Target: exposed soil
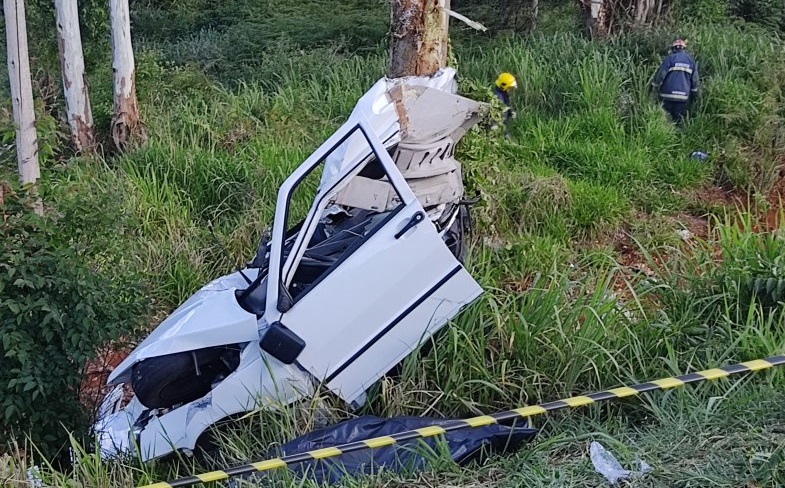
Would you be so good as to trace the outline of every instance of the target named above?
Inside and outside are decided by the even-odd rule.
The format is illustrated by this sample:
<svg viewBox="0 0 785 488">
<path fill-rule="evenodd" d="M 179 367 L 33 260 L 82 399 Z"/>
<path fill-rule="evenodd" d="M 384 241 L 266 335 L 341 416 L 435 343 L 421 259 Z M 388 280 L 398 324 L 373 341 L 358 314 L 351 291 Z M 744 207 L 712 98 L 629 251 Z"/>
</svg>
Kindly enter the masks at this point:
<svg viewBox="0 0 785 488">
<path fill-rule="evenodd" d="M 128 355 L 133 348 L 128 345 L 123 345 L 111 344 L 98 353 L 97 358 L 87 363 L 83 379 L 79 391 L 79 396 L 82 403 L 88 410 L 94 413 L 97 412 L 98 407 L 106 394 L 114 388 L 106 385 L 107 378 L 111 373 Z M 127 403 L 133 397 L 129 387 L 124 394 L 123 403 Z"/>
<path fill-rule="evenodd" d="M 785 209 L 782 204 L 785 204 L 785 174 L 781 176 L 768 195 L 767 200 L 769 207 L 761 222 L 762 230 L 767 231 L 773 231 L 778 229 L 785 221 Z M 785 154 L 781 159 L 782 166 L 785 166 Z"/>
<path fill-rule="evenodd" d="M 717 207 L 721 206 L 730 208 L 739 207 L 746 207 L 747 199 L 747 195 L 732 188 L 714 185 L 706 185 L 687 194 L 689 200 L 706 207 Z"/>
</svg>

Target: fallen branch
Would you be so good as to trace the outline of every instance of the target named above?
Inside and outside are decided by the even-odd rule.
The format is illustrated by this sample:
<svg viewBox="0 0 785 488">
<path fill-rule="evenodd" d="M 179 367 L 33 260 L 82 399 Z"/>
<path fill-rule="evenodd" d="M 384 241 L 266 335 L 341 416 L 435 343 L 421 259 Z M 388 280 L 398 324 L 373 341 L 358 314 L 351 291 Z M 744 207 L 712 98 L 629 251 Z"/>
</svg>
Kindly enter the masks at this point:
<svg viewBox="0 0 785 488">
<path fill-rule="evenodd" d="M 448 8 L 440 7 L 441 10 L 445 12 L 450 16 L 467 24 L 469 27 L 485 32 L 488 30 L 484 25 L 478 22 L 472 20 L 463 15 L 456 12 Z"/>
</svg>

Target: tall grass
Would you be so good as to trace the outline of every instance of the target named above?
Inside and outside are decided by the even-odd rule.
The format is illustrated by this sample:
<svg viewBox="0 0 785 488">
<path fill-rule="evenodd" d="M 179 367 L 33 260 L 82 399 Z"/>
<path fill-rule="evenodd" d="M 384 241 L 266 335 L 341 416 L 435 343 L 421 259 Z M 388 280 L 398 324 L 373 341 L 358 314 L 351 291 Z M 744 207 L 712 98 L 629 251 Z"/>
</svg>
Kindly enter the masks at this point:
<svg viewBox="0 0 785 488">
<path fill-rule="evenodd" d="M 572 34 L 459 42 L 454 46 L 462 93 L 490 102 L 490 85 L 499 71 L 512 71 L 520 83 L 512 101 L 519 115 L 511 124 L 511 140 L 480 126 L 465 137 L 460 152 L 468 194 L 478 192 L 483 200 L 473 209 L 476 225 L 468 267 L 487 293 L 392 375 L 375 385 L 363 412 L 385 415 L 414 414 L 457 416 L 540 402 L 588 391 L 781 352 L 785 346 L 781 262 L 783 236 L 758 234 L 751 221 L 718 221 L 706 241 L 682 248 L 670 216 L 703 207 L 691 198 L 701 186 L 719 183 L 764 196 L 776 182 L 785 147 L 783 42 L 766 34 L 733 28 L 687 27 L 703 76 L 704 92 L 684 130 L 675 129 L 650 97 L 647 86 L 672 32 L 662 30 L 594 44 Z M 214 26 L 192 8 L 193 1 L 176 11 L 202 30 L 185 33 L 168 21 L 169 35 L 156 37 L 150 24 L 139 60 L 139 92 L 150 139 L 147 145 L 102 165 L 78 160 L 48 178 L 46 198 L 67 207 L 67 195 L 89 191 L 113 196 L 119 209 L 131 220 L 119 236 L 128 267 L 143 274 L 160 313 L 169 311 L 207 281 L 252 255 L 262 231 L 271 224 L 277 189 L 286 176 L 343 121 L 364 91 L 385 72 L 386 56 L 378 45 L 366 45 L 362 53 L 346 49 L 378 27 L 378 18 L 341 45 L 321 42 L 334 33 L 313 32 L 313 38 L 281 40 L 237 34 L 256 31 L 269 21 L 229 26 L 230 13 L 219 5 Z M 282 440 L 348 414 L 329 398 L 319 397 L 282 413 L 260 413 L 217 435 L 226 462 L 244 461 Z M 143 468 L 130 461 L 125 465 L 103 465 L 84 451 L 74 472 L 52 476 L 52 486 L 115 486 L 192 472 L 194 459 Z M 646 243 L 632 253 L 656 273 L 644 279 L 632 273 L 612 249 L 623 230 Z M 631 417 L 653 411 L 656 405 L 623 406 Z M 230 254 L 226 256 L 207 230 L 210 221 Z M 711 154 L 705 164 L 688 159 L 695 149 Z M 158 7 L 149 7 L 145 19 L 155 21 Z"/>
</svg>

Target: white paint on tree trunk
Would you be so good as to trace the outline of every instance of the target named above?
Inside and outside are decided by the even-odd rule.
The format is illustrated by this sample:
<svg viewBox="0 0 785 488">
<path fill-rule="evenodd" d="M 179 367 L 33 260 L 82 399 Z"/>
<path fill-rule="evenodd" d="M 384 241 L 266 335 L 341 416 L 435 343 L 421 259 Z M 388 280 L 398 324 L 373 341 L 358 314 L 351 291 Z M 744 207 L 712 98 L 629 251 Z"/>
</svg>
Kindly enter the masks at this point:
<svg viewBox="0 0 785 488">
<path fill-rule="evenodd" d="M 35 126 L 35 119 L 28 52 L 24 0 L 4 0 L 4 14 L 6 26 L 8 55 L 8 68 L 16 133 L 16 147 L 19 173 L 22 184 L 34 184 L 40 177 L 38 157 L 37 134 Z"/>
<path fill-rule="evenodd" d="M 93 150 L 94 144 L 93 119 L 89 99 L 88 89 L 85 80 L 85 71 L 78 15 L 77 0 L 55 0 L 55 7 L 63 86 L 66 104 L 67 116 L 71 132 L 72 143 L 78 151 Z"/>
<path fill-rule="evenodd" d="M 591 0 L 591 18 L 596 19 L 598 19 L 602 8 L 603 0 Z"/>
<path fill-rule="evenodd" d="M 110 14 L 114 83 L 114 113 L 111 130 L 112 136 L 116 147 L 122 150 L 134 139 L 143 138 L 142 128 L 139 122 L 139 111 L 135 88 L 134 58 L 131 37 L 129 7 L 128 0 L 110 0 Z"/>
</svg>

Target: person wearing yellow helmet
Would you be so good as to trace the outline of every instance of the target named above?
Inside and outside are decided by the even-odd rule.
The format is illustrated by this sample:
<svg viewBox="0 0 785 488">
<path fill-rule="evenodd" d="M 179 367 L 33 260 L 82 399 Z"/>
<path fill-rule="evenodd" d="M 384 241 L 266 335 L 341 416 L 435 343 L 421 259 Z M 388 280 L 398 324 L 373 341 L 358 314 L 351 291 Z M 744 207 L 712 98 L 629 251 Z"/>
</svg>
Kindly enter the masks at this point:
<svg viewBox="0 0 785 488">
<path fill-rule="evenodd" d="M 515 118 L 516 115 L 511 106 L 510 99 L 510 92 L 517 87 L 517 82 L 514 76 L 507 72 L 502 72 L 497 78 L 493 92 L 496 97 L 505 105 L 506 109 L 504 113 L 504 120 L 505 128 L 509 131 L 509 121 L 511 118 Z M 509 137 L 509 132 L 506 133 Z"/>
</svg>

